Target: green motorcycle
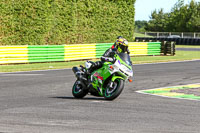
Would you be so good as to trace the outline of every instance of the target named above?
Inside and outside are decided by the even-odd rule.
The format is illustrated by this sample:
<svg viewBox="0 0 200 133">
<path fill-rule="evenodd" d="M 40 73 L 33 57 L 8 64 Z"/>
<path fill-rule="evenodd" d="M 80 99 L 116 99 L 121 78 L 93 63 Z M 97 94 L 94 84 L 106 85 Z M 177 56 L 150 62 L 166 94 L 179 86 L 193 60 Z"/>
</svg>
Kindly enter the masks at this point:
<svg viewBox="0 0 200 133">
<path fill-rule="evenodd" d="M 73 67 L 72 69 L 77 78 L 76 82 L 74 84 L 72 89 L 72 93 L 75 98 L 82 98 L 88 94 L 89 92 L 91 95 L 103 97 L 107 100 L 113 100 L 119 96 L 122 91 L 123 90 L 125 81 L 127 81 L 132 82 L 133 76 L 132 61 L 131 63 L 130 57 L 128 54 L 124 53 L 116 53 L 114 54 L 115 60 L 114 62 L 104 62 L 102 67 L 94 71 L 90 74 L 87 74 L 88 66 L 92 65 L 88 62 L 85 63 L 85 67 L 81 66 L 80 70 L 78 67 Z"/>
</svg>

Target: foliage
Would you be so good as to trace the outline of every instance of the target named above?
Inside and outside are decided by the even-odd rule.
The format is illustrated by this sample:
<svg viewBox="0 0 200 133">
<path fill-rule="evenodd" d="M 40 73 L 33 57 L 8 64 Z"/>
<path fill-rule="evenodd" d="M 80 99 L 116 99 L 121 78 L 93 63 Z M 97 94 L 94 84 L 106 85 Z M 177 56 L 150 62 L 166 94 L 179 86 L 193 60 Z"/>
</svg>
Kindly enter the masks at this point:
<svg viewBox="0 0 200 133">
<path fill-rule="evenodd" d="M 138 20 L 136 21 L 135 22 L 135 32 L 141 32 L 139 33 L 145 32 L 145 28 L 147 24 L 147 21 L 143 20 L 143 21 Z"/>
<path fill-rule="evenodd" d="M 0 0 L 0 45 L 28 45 L 61 44 L 69 44 L 88 43 L 109 42 L 113 42 L 117 36 L 122 35 L 130 41 L 133 39 L 134 21 L 134 17 L 135 11 L 134 6 L 135 0 Z"/>
<path fill-rule="evenodd" d="M 146 30 L 147 28 L 147 30 L 156 31 L 164 31 L 166 28 L 166 22 L 165 20 L 167 16 L 167 14 L 164 14 L 163 9 L 159 9 L 161 10 L 158 10 L 158 14 L 156 10 L 153 11 L 151 15 L 151 20 L 148 22 Z"/>
<path fill-rule="evenodd" d="M 195 0 L 190 0 L 192 1 L 188 4 L 184 5 L 184 0 L 178 0 L 178 1 L 171 10 L 171 12 L 169 13 L 165 13 L 164 14 L 163 9 L 157 10 L 159 11 L 154 10 L 151 15 L 150 21 L 148 23 L 145 29 L 148 31 L 170 32 L 199 32 L 200 30 L 200 2 L 195 2 Z"/>
</svg>

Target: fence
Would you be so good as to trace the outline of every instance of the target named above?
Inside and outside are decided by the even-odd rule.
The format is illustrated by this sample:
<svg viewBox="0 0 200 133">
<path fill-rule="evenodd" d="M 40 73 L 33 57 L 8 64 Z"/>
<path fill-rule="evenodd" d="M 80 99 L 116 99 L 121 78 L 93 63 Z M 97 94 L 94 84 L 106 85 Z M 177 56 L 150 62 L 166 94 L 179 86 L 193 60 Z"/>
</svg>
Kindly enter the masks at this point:
<svg viewBox="0 0 200 133">
<path fill-rule="evenodd" d="M 164 38 L 172 38 L 176 37 L 183 38 L 200 38 L 200 32 L 145 32 L 141 34 L 140 35 L 140 37 L 150 37 L 154 37 L 161 38 L 159 37 Z M 138 35 L 135 37 L 139 37 Z"/>
<path fill-rule="evenodd" d="M 147 42 L 156 41 L 154 42 L 158 41 L 160 42 L 165 41 L 167 41 L 172 42 L 170 41 L 176 42 L 177 45 L 200 45 L 200 38 L 172 38 L 158 37 L 160 38 L 154 37 L 136 37 L 135 40 L 140 42 Z"/>
<path fill-rule="evenodd" d="M 45 62 L 67 61 L 75 60 L 88 59 L 98 58 L 102 56 L 105 51 L 113 45 L 113 43 L 99 43 L 95 44 L 84 44 L 64 45 L 40 45 L 20 46 L 0 46 L 0 64 L 7 64 L 24 63 Z M 161 43 L 159 42 L 130 42 L 129 44 L 130 56 L 147 55 L 160 55 L 161 53 Z"/>
</svg>

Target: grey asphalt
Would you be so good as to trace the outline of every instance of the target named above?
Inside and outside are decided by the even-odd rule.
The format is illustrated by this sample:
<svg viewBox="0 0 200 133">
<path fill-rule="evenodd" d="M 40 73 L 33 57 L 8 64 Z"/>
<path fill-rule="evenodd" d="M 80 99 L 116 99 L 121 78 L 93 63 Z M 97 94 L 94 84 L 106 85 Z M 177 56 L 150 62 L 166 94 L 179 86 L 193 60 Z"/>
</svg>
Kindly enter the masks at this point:
<svg viewBox="0 0 200 133">
<path fill-rule="evenodd" d="M 106 101 L 103 99 L 98 97 L 88 96 L 81 100 L 74 99 L 71 92 L 72 86 L 75 80 L 75 78 L 71 70 L 62 70 L 42 71 L 13 73 L 0 73 L 0 132 L 7 133 L 199 133 L 200 129 L 200 101 L 196 101 L 166 98 L 155 96 L 136 93 L 135 91 L 139 90 L 170 86 L 196 83 L 200 83 L 200 61 L 194 61 L 190 62 L 168 63 L 157 64 L 135 65 L 134 68 L 135 81 L 126 85 L 121 95 L 115 101 Z"/>
</svg>

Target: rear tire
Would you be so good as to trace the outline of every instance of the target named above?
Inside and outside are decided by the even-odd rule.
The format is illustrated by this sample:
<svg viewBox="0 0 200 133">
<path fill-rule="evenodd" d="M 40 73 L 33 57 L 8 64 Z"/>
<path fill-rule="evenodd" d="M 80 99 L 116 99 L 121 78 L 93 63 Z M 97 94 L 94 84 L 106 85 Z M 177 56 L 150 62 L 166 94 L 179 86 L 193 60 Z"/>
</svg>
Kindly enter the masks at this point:
<svg viewBox="0 0 200 133">
<path fill-rule="evenodd" d="M 120 79 L 116 79 L 114 82 L 113 86 L 115 87 L 111 88 L 110 89 L 109 85 L 107 85 L 104 93 L 104 98 L 107 100 L 113 100 L 118 97 L 121 93 L 124 87 L 124 80 Z"/>
<path fill-rule="evenodd" d="M 73 96 L 76 98 L 82 98 L 88 94 L 88 89 L 86 89 L 84 85 L 78 80 L 77 79 L 73 86 L 72 91 Z"/>
</svg>

